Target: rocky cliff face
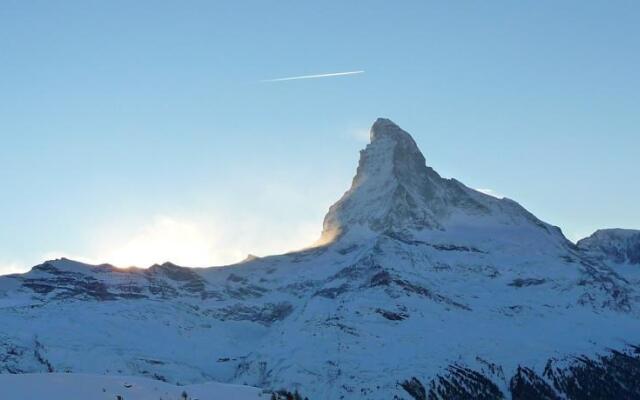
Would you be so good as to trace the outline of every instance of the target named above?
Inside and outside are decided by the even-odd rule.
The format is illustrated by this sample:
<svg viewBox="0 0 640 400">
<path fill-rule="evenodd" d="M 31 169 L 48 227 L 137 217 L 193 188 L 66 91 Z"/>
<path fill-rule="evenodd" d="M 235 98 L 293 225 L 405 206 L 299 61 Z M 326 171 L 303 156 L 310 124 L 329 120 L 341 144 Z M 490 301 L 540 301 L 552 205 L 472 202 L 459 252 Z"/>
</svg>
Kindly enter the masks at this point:
<svg viewBox="0 0 640 400">
<path fill-rule="evenodd" d="M 583 242 L 575 246 L 555 227 L 541 221 L 515 202 L 478 193 L 455 180 L 443 178 L 430 168 L 410 135 L 388 120 L 378 119 L 371 129 L 371 142 L 363 151 L 352 186 L 325 217 L 322 246 L 283 255 L 251 259 L 232 267 L 193 269 L 167 264 L 146 269 L 121 270 L 108 266 L 91 266 L 64 260 L 46 262 L 26 274 L 0 277 L 0 372 L 66 371 L 142 375 L 168 381 L 186 383 L 214 380 L 272 388 L 298 389 L 312 399 L 475 399 L 638 398 L 640 363 L 636 345 L 640 343 L 639 299 L 636 284 L 609 262 L 611 252 L 596 253 Z"/>
</svg>

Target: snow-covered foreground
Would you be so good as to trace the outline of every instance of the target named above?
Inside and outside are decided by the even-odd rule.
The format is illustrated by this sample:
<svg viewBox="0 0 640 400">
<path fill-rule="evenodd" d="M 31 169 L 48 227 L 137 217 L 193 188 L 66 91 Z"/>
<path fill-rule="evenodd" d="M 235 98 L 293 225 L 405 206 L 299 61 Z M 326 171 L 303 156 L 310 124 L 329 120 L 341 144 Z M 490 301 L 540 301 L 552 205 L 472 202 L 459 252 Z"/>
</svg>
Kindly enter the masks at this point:
<svg viewBox="0 0 640 400">
<path fill-rule="evenodd" d="M 45 374 L 0 374 L 0 398 L 10 400 L 116 400 L 118 395 L 124 400 L 182 400 L 183 392 L 187 394 L 189 400 L 250 400 L 269 399 L 269 395 L 254 387 L 218 383 L 214 382 L 202 384 L 179 386 L 151 379 L 136 377 L 110 376 L 91 374 L 43 373 Z"/>
</svg>

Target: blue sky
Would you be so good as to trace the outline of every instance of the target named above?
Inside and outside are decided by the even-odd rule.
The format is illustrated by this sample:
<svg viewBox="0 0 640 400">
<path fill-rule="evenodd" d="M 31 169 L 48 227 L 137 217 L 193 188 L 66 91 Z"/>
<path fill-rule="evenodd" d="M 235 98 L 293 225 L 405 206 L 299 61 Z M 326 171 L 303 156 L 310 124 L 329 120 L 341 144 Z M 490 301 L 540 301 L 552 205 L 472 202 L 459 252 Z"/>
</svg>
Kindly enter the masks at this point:
<svg viewBox="0 0 640 400">
<path fill-rule="evenodd" d="M 390 117 L 413 135 L 431 165 L 443 175 L 514 198 L 541 218 L 560 227 L 573 240 L 604 227 L 640 228 L 638 151 L 640 138 L 640 5 L 637 1 L 346 2 L 76 1 L 4 1 L 0 6 L 0 273 L 28 268 L 46 258 L 63 255 L 89 260 L 142 265 L 171 259 L 178 263 L 202 266 L 235 261 L 250 253 L 265 255 L 303 246 L 319 234 L 324 211 L 348 188 L 367 129 L 377 116 Z M 366 71 L 358 75 L 279 82 L 263 82 L 275 78 L 356 70 Z"/>
</svg>

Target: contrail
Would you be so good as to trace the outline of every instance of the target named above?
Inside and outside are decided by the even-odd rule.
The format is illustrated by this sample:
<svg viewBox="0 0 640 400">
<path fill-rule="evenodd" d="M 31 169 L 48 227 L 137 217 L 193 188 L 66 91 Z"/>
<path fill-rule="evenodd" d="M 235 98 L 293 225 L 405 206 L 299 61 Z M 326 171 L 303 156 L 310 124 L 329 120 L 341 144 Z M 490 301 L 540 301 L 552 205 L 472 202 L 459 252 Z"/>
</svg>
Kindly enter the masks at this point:
<svg viewBox="0 0 640 400">
<path fill-rule="evenodd" d="M 331 73 L 309 75 L 289 77 L 280 78 L 263 80 L 262 82 L 271 82 L 286 81 L 293 80 L 310 79 L 330 77 L 350 75 L 360 74 L 366 72 L 363 70 L 358 70 L 356 71 L 339 72 Z"/>
</svg>

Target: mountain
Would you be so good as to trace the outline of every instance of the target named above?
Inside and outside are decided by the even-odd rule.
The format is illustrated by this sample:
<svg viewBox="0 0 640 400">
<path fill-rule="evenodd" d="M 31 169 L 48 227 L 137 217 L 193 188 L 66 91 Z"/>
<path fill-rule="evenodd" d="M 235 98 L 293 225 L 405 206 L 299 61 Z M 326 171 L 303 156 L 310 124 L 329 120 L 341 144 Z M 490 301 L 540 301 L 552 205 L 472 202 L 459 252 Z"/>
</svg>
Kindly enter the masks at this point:
<svg viewBox="0 0 640 400">
<path fill-rule="evenodd" d="M 350 189 L 331 207 L 324 221 L 321 238 L 315 247 L 277 256 L 250 258 L 236 265 L 195 270 L 167 263 L 146 269 L 120 269 L 107 265 L 91 266 L 64 259 L 45 262 L 25 274 L 0 277 L 0 373 L 71 372 L 144 376 L 175 383 L 196 383 L 214 380 L 272 389 L 298 390 L 311 399 L 535 399 L 640 398 L 640 301 L 636 281 L 630 280 L 611 259 L 611 252 L 598 252 L 588 242 L 570 243 L 558 228 L 541 221 L 513 200 L 495 198 L 476 191 L 455 180 L 443 178 L 428 165 L 412 137 L 388 119 L 378 119 L 371 128 L 371 141 L 361 153 L 358 168 Z"/>
<path fill-rule="evenodd" d="M 615 264 L 640 265 L 640 230 L 620 229 L 603 229 L 597 231 L 589 237 L 578 241 L 577 246 L 585 251 L 590 252 L 604 261 Z"/>
<path fill-rule="evenodd" d="M 515 202 L 506 199 L 500 200 L 473 190 L 453 179 L 444 179 L 433 169 L 426 166 L 425 159 L 411 136 L 389 120 L 380 118 L 371 127 L 371 143 L 362 151 L 358 168 L 351 187 L 337 203 L 332 206 L 324 221 L 323 235 L 325 239 L 348 234 L 353 231 L 370 236 L 375 236 L 386 231 L 457 231 L 470 228 L 479 229 L 493 228 L 503 230 L 541 229 L 545 231 L 554 230 L 560 240 L 561 235 L 557 228 L 553 229 L 540 221 Z"/>
</svg>

